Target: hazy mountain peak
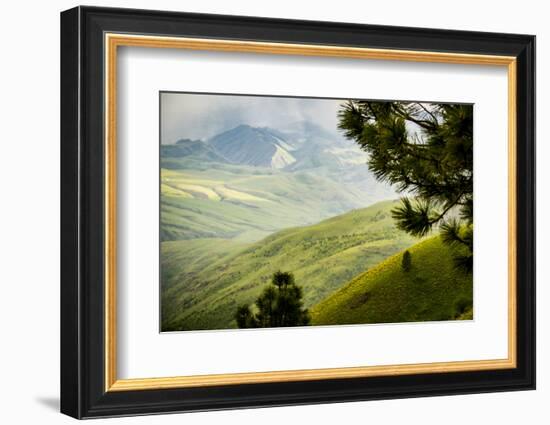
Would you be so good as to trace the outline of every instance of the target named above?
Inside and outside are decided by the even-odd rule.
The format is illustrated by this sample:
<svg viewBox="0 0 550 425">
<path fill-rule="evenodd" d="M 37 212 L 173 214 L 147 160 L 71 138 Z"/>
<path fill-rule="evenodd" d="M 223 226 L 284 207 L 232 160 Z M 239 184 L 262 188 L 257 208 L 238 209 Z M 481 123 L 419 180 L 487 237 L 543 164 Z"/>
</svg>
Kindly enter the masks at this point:
<svg viewBox="0 0 550 425">
<path fill-rule="evenodd" d="M 241 164 L 274 168 L 283 168 L 296 161 L 291 152 L 293 148 L 284 138 L 281 133 L 266 127 L 262 128 L 254 127 L 246 124 L 242 124 L 217 135 L 210 139 L 209 143 L 218 153 L 231 162 Z"/>
</svg>

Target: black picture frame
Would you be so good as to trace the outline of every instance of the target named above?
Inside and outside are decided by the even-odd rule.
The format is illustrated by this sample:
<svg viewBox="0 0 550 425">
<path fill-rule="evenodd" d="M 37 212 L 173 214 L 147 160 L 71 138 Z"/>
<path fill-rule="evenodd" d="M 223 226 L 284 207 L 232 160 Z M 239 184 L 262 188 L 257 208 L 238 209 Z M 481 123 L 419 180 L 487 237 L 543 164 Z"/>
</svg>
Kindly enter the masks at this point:
<svg viewBox="0 0 550 425">
<path fill-rule="evenodd" d="M 535 389 L 535 37 L 530 35 L 488 33 L 276 19 L 89 7 L 77 7 L 61 13 L 61 387 L 61 412 L 76 418 L 81 418 L 306 404 Z M 517 358 L 517 367 L 512 369 L 288 382 L 111 392 L 105 392 L 104 291 L 104 156 L 104 36 L 106 32 L 150 34 L 158 35 L 355 47 L 514 56 L 517 60 Z"/>
</svg>

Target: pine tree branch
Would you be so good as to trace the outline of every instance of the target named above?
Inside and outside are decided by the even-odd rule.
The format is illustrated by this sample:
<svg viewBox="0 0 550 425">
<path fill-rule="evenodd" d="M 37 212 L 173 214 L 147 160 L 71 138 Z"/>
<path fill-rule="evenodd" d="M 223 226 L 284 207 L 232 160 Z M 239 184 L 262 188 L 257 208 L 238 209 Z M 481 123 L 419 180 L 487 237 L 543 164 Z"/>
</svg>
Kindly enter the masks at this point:
<svg viewBox="0 0 550 425">
<path fill-rule="evenodd" d="M 414 103 L 417 105 L 425 111 L 425 112 L 431 116 L 435 123 L 438 123 L 438 121 L 437 117 L 422 104 L 417 102 L 418 103 Z"/>
<path fill-rule="evenodd" d="M 452 203 L 448 204 L 446 208 L 444 209 L 442 213 L 440 213 L 438 217 L 431 221 L 432 225 L 436 223 L 442 219 L 453 207 L 457 205 L 460 199 L 464 194 L 464 192 L 461 192 Z"/>
</svg>

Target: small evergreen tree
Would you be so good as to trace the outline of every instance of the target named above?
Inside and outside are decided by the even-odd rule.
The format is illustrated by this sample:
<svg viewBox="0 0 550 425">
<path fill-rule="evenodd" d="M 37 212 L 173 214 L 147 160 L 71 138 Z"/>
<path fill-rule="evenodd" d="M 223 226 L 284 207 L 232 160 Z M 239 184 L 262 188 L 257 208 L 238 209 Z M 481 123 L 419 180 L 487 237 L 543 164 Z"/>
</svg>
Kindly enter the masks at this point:
<svg viewBox="0 0 550 425">
<path fill-rule="evenodd" d="M 301 287 L 297 286 L 292 273 L 278 271 L 273 274 L 271 284 L 265 288 L 255 302 L 258 311 L 254 315 L 248 305 L 240 306 L 237 310 L 235 317 L 239 328 L 258 328 L 277 327 L 300 326 L 308 325 L 310 321 L 310 317 L 307 309 L 303 309 L 303 304 L 302 300 L 303 294 Z"/>
<path fill-rule="evenodd" d="M 403 253 L 401 265 L 403 270 L 403 271 L 408 272 L 410 271 L 412 264 L 412 260 L 410 252 L 407 250 Z"/>
<path fill-rule="evenodd" d="M 235 317 L 237 324 L 239 328 L 252 328 L 257 327 L 256 324 L 255 319 L 250 310 L 249 306 L 243 305 L 245 306 L 240 306 L 237 310 Z"/>
</svg>

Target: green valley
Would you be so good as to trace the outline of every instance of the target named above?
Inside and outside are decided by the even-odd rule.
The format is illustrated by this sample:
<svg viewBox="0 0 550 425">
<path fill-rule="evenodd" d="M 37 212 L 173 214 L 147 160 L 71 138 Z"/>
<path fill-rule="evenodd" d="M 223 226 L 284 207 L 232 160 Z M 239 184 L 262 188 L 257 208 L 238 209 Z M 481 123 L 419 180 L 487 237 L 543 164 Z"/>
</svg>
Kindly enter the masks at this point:
<svg viewBox="0 0 550 425">
<path fill-rule="evenodd" d="M 190 157 L 163 159 L 161 173 L 161 241 L 201 238 L 237 238 L 242 241 L 256 241 L 274 232 L 285 228 L 312 224 L 347 211 L 370 204 L 377 200 L 388 196 L 387 192 L 382 191 L 374 185 L 372 191 L 362 191 L 349 185 L 345 188 L 325 169 L 287 172 L 275 169 L 229 164 L 218 162 L 202 162 Z"/>
<path fill-rule="evenodd" d="M 162 293 L 162 330 L 219 329 L 236 327 L 234 316 L 237 306 L 252 303 L 276 270 L 282 270 L 294 273 L 297 283 L 303 287 L 306 308 L 313 306 L 354 277 L 414 243 L 416 239 L 397 229 L 390 213 L 397 201 L 386 201 L 331 218 L 310 226 L 290 228 L 274 233 L 255 243 L 245 243 L 234 240 L 214 238 L 203 238 L 163 242 L 161 247 Z"/>
</svg>

